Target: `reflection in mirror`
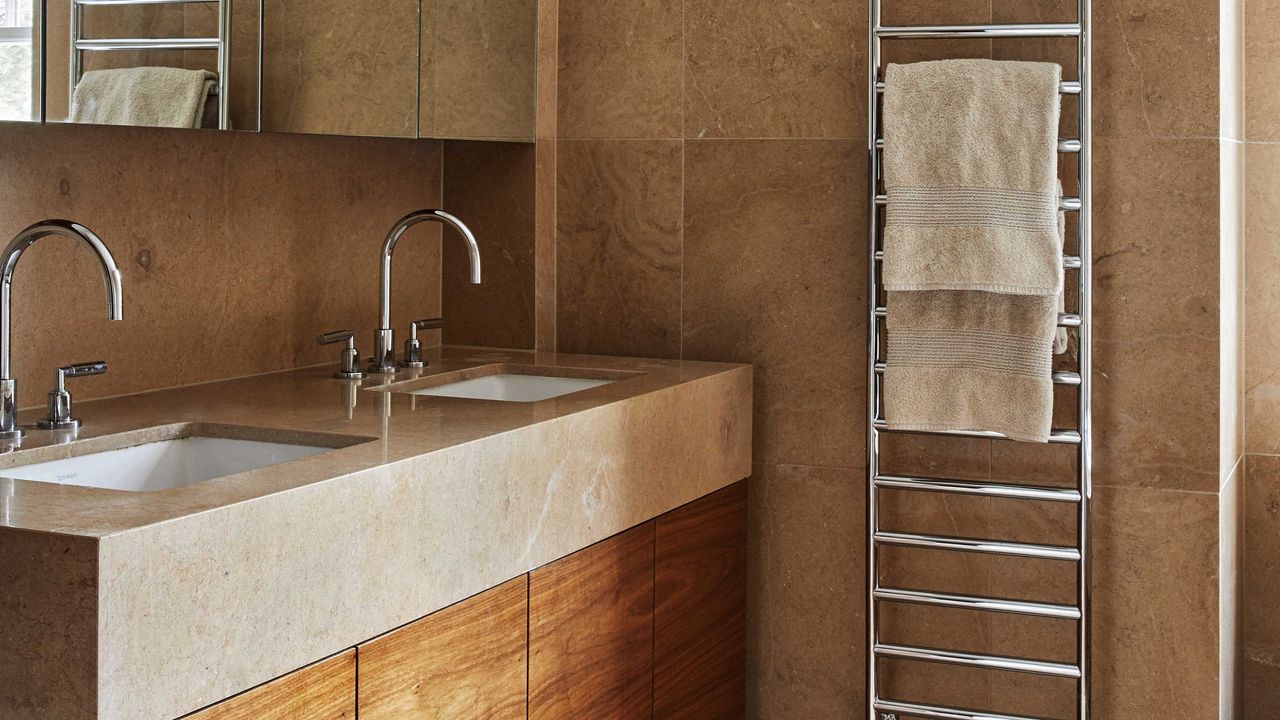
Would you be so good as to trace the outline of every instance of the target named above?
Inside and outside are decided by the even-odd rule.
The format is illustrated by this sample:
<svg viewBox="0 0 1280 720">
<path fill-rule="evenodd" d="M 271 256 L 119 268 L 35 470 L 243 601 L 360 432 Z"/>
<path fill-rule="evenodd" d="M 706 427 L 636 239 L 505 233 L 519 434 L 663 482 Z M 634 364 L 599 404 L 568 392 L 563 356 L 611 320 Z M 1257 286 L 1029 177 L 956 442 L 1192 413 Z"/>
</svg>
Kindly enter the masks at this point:
<svg viewBox="0 0 1280 720">
<path fill-rule="evenodd" d="M 258 129 L 258 41 L 260 24 L 258 0 L 47 0 L 47 116 L 50 121 L 162 127 Z"/>
<path fill-rule="evenodd" d="M 39 65 L 37 61 L 39 57 L 39 0 L 0 0 L 0 121 L 30 121 L 39 119 L 39 94 L 40 88 Z"/>
</svg>

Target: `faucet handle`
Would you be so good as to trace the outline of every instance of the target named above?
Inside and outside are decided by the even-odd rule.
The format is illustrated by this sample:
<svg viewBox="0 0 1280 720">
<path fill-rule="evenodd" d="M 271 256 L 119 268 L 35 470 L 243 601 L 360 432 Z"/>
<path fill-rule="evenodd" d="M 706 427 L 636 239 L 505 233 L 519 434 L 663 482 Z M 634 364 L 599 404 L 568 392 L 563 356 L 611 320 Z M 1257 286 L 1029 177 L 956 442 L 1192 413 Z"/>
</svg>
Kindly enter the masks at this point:
<svg viewBox="0 0 1280 720">
<path fill-rule="evenodd" d="M 403 368 L 421 368 L 426 367 L 427 363 L 423 358 L 421 344 L 418 335 L 418 330 L 439 329 L 444 327 L 444 318 L 427 318 L 413 321 L 410 325 L 410 335 L 405 344 L 405 359 L 400 363 Z"/>
<path fill-rule="evenodd" d="M 327 332 L 318 337 L 318 344 L 323 345 L 345 343 L 345 348 L 343 349 L 340 369 L 333 374 L 335 378 L 347 380 L 357 380 L 362 379 L 366 376 L 359 368 L 359 354 L 355 346 L 354 331 L 350 330 Z"/>
<path fill-rule="evenodd" d="M 57 368 L 54 373 L 55 388 L 48 393 L 48 413 L 45 419 L 37 422 L 37 426 L 43 429 L 60 430 L 78 430 L 82 423 L 72 415 L 72 396 L 66 389 L 66 379 L 104 374 L 108 368 L 106 361 L 85 362 Z"/>
</svg>

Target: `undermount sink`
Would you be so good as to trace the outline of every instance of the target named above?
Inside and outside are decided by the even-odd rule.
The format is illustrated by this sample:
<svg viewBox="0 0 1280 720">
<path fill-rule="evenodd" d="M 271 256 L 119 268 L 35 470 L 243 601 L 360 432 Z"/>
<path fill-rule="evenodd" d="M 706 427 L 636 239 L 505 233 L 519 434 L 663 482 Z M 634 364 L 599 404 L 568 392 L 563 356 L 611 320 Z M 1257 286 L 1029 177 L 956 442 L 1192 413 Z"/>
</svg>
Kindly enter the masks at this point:
<svg viewBox="0 0 1280 720">
<path fill-rule="evenodd" d="M 532 403 L 556 398 L 602 386 L 642 374 L 635 372 L 604 369 L 529 365 L 510 363 L 498 363 L 422 377 L 372 388 L 371 390 L 415 395 L 505 402 Z"/>
<path fill-rule="evenodd" d="M 179 436 L 112 449 L 0 469 L 0 477 L 126 491 L 157 491 L 183 486 L 297 460 L 331 451 L 355 442 L 335 443 L 332 436 L 323 436 L 321 445 L 185 434 L 179 430 Z"/>
<path fill-rule="evenodd" d="M 435 387 L 411 391 L 410 394 L 514 402 L 537 402 L 608 384 L 614 380 L 557 377 L 511 374 L 499 374 L 455 382 Z"/>
</svg>

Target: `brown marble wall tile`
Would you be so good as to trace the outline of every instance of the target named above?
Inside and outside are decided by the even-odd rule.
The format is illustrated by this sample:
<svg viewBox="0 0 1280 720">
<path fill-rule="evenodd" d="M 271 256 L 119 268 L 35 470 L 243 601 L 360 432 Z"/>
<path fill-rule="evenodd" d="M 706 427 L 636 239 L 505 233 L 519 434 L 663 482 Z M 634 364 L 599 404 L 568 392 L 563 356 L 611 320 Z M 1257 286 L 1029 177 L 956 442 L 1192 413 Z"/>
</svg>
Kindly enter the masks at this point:
<svg viewBox="0 0 1280 720">
<path fill-rule="evenodd" d="M 1218 496 L 1214 493 L 1163 491 L 1144 488 L 1099 488 L 1095 495 L 1094 512 L 1093 643 L 1094 714 L 1100 718 L 1159 718 L 1170 720 L 1216 718 L 1218 707 Z"/>
<path fill-rule="evenodd" d="M 263 130 L 279 132 L 398 137 L 417 137 L 418 113 L 418 0 L 384 0 L 372 14 L 364 5 L 339 0 L 265 0 L 265 24 L 263 82 L 268 98 L 264 105 Z"/>
<path fill-rule="evenodd" d="M 535 341 L 536 349 L 546 352 L 556 352 L 557 314 L 556 291 L 557 221 L 557 142 L 553 139 L 537 141 L 535 149 L 535 234 L 534 243 Z"/>
<path fill-rule="evenodd" d="M 683 34 L 681 0 L 559 0 L 558 107 L 560 138 L 677 138 L 683 135 L 682 98 Z"/>
<path fill-rule="evenodd" d="M 101 358 L 111 363 L 110 373 L 78 383 L 74 393 L 81 400 L 338 360 L 336 349 L 316 347 L 313 337 L 324 330 L 356 329 L 362 350 L 369 351 L 377 314 L 378 248 L 389 227 L 406 212 L 440 203 L 440 148 L 437 142 L 371 140 L 142 129 L 0 124 L 0 188 L 9 206 L 0 234 L 9 238 L 27 224 L 50 217 L 74 218 L 102 235 L 123 273 L 125 321 L 115 324 L 104 320 L 102 279 L 89 253 L 60 238 L 43 241 L 25 254 L 14 280 L 14 363 L 24 406 L 42 405 L 54 366 Z M 438 228 L 415 229 L 397 251 L 393 315 L 396 327 L 439 310 L 439 255 Z"/>
<path fill-rule="evenodd" d="M 861 144 L 854 141 L 692 141 L 686 145 L 684 342 L 685 358 L 747 362 L 756 366 L 756 461 L 858 468 L 865 462 L 865 257 L 853 243 L 863 225 L 864 179 Z"/>
<path fill-rule="evenodd" d="M 1248 0 L 1244 5 L 1245 83 L 1247 94 L 1244 111 L 1245 119 L 1245 139 L 1249 141 L 1280 141 L 1280 92 L 1276 80 L 1280 75 L 1280 35 L 1275 30 L 1280 21 L 1280 3 L 1275 0 Z"/>
<path fill-rule="evenodd" d="M 865 8 L 853 0 L 805 0 L 783 4 L 770 0 L 741 0 L 731 3 L 709 0 L 690 0 L 685 3 L 685 133 L 687 137 L 850 138 L 865 135 L 866 118 L 865 67 L 866 63 Z"/>
<path fill-rule="evenodd" d="M 443 242 L 443 304 L 447 325 L 442 337 L 449 344 L 528 349 L 534 346 L 534 214 L 535 148 L 533 144 L 486 142 L 448 141 L 443 144 L 444 208 L 466 221 L 476 235 L 482 256 L 483 285 L 469 284 L 469 261 L 464 244 L 450 232 Z"/>
<path fill-rule="evenodd" d="M 1243 701 L 1246 719 L 1280 716 L 1280 615 L 1275 599 L 1280 596 L 1280 455 L 1249 455 L 1244 486 L 1244 540 L 1243 547 L 1244 581 L 1241 618 Z"/>
<path fill-rule="evenodd" d="M 538 4 L 536 0 L 424 0 L 421 60 L 420 137 L 531 140 L 535 133 L 535 108 Z"/>
<path fill-rule="evenodd" d="M 1095 102 L 1094 131 L 1098 138 L 1217 138 L 1219 134 L 1218 84 L 1219 80 L 1219 3 L 1206 0 L 1097 0 L 1093 5 Z"/>
<path fill-rule="evenodd" d="M 1246 174 L 1245 355 L 1245 450 L 1251 453 L 1280 453 L 1280 284 L 1276 280 L 1280 275 L 1280 186 L 1274 180 L 1280 173 L 1280 145 L 1248 143 L 1246 147 Z"/>
<path fill-rule="evenodd" d="M 662 357 L 680 357 L 681 273 L 682 142 L 663 140 L 563 140 L 558 143 L 556 278 L 558 350 L 565 352 Z"/>
<path fill-rule="evenodd" d="M 1218 140 L 1148 141 L 1128 139 L 1098 141 L 1095 154 L 1094 299 L 1095 350 L 1094 399 L 1096 465 L 1095 480 L 1098 484 L 1217 491 L 1219 483 L 1217 442 L 1219 347 L 1218 267 L 1219 257 L 1218 237 Z"/>
<path fill-rule="evenodd" d="M 748 718 L 854 718 L 862 712 L 865 695 L 863 675 L 865 583 L 863 568 L 865 481 L 861 472 L 796 466 L 757 465 L 749 484 L 748 627 Z"/>
</svg>

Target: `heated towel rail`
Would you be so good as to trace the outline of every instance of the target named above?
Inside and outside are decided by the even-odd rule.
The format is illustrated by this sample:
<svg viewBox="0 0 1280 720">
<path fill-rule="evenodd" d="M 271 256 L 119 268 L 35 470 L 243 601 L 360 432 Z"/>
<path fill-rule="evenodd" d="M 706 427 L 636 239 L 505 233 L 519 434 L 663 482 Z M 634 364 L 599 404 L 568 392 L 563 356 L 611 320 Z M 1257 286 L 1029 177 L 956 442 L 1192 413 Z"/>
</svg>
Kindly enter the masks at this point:
<svg viewBox="0 0 1280 720">
<path fill-rule="evenodd" d="M 215 89 L 218 100 L 218 125 L 220 129 L 229 129 L 231 34 L 231 0 L 72 0 L 70 23 L 71 44 L 70 77 L 70 92 L 72 97 L 83 73 L 83 53 L 135 50 L 216 50 L 218 84 Z M 85 6 L 128 6 L 204 4 L 217 4 L 218 37 L 196 38 L 130 38 L 88 39 L 83 37 L 84 18 L 83 14 Z"/>
<path fill-rule="evenodd" d="M 1090 718 L 1090 619 L 1089 506 L 1091 494 L 1091 123 L 1090 0 L 1079 0 L 1076 23 L 904 26 L 883 26 L 881 0 L 870 0 L 868 108 L 870 172 L 869 412 L 868 431 L 868 714 L 870 720 L 898 720 L 907 716 L 943 720 L 1036 720 L 1025 716 L 957 708 L 880 697 L 879 659 L 911 660 L 1076 680 L 1078 720 Z M 1060 93 L 1078 96 L 1078 126 L 1075 137 L 1059 140 L 1058 152 L 1078 155 L 1079 180 L 1078 197 L 1063 198 L 1060 209 L 1079 215 L 1077 255 L 1064 257 L 1064 268 L 1078 277 L 1078 311 L 1059 315 L 1059 326 L 1075 329 L 1078 351 L 1077 370 L 1054 372 L 1054 384 L 1077 387 L 1076 428 L 1054 430 L 1049 441 L 1078 447 L 1077 484 L 1073 489 L 952 479 L 904 477 L 880 472 L 880 435 L 891 432 L 883 418 L 882 387 L 884 366 L 881 355 L 885 315 L 881 282 L 883 211 L 888 199 L 882 191 L 880 109 L 884 88 L 882 77 L 882 41 L 886 39 L 953 39 L 957 38 L 1075 38 L 1078 57 L 1078 81 L 1063 81 Z M 1014 500 L 1069 503 L 1078 507 L 1077 542 L 1069 547 L 883 531 L 879 526 L 879 490 L 954 494 Z M 878 611 L 881 603 L 903 603 L 1075 621 L 1078 659 L 1072 664 L 881 642 Z M 1074 605 L 962 595 L 882 586 L 879 549 L 889 546 L 1034 558 L 1071 564 L 1076 574 L 1077 591 Z M 1004 440 L 1004 436 L 992 432 L 936 432 L 928 434 Z"/>
</svg>

